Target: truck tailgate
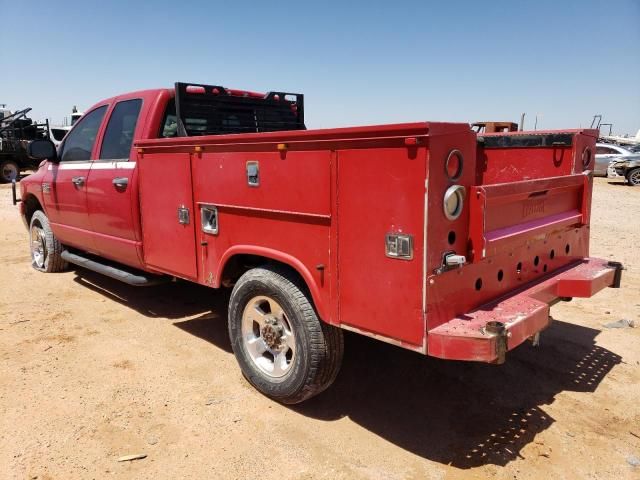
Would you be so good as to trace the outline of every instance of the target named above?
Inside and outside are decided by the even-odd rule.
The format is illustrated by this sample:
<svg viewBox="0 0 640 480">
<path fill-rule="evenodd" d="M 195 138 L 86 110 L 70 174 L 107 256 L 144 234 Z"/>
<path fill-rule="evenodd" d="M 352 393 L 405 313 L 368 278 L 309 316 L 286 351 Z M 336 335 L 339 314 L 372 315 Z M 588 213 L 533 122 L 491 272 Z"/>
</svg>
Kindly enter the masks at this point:
<svg viewBox="0 0 640 480">
<path fill-rule="evenodd" d="M 574 175 L 491 185 L 472 186 L 470 190 L 470 236 L 473 252 L 473 261 L 477 262 L 487 257 L 491 257 L 500 251 L 556 230 L 563 229 L 572 225 L 588 224 L 589 207 L 587 197 L 589 177 L 585 175 Z"/>
</svg>

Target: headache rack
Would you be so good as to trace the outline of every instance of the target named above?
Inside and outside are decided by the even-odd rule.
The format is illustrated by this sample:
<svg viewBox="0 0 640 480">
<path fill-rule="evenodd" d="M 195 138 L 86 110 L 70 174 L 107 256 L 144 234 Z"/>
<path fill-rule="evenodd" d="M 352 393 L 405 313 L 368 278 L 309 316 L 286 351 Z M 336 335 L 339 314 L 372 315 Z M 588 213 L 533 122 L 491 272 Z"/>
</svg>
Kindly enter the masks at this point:
<svg viewBox="0 0 640 480">
<path fill-rule="evenodd" d="M 265 95 L 228 89 L 220 86 L 177 82 L 175 86 L 176 113 L 178 124 L 178 136 L 191 136 L 299 130 L 305 130 L 303 95 L 284 92 L 270 92 Z"/>
</svg>

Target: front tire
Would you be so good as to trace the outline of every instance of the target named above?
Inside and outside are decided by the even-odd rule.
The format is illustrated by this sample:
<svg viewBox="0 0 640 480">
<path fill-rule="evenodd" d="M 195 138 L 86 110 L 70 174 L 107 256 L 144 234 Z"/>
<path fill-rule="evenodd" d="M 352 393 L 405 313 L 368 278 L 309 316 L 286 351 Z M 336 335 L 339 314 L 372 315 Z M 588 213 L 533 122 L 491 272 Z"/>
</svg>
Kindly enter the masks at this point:
<svg viewBox="0 0 640 480">
<path fill-rule="evenodd" d="M 232 292 L 229 307 L 229 332 L 233 350 L 243 374 L 252 385 L 263 394 L 285 404 L 299 403 L 323 391 L 331 385 L 337 376 L 342 361 L 344 345 L 342 330 L 320 321 L 302 283 L 288 270 L 275 267 L 261 267 L 247 271 L 237 282 Z"/>
<path fill-rule="evenodd" d="M 67 262 L 62 259 L 61 254 L 63 250 L 63 246 L 57 239 L 52 231 L 47 217 L 42 211 L 38 210 L 33 215 L 30 222 L 29 234 L 32 265 L 34 269 L 47 273 L 60 272 L 65 270 L 68 266 Z"/>
<path fill-rule="evenodd" d="M 634 186 L 640 186 L 640 168 L 634 168 L 627 173 L 627 180 L 629 185 Z"/>
</svg>

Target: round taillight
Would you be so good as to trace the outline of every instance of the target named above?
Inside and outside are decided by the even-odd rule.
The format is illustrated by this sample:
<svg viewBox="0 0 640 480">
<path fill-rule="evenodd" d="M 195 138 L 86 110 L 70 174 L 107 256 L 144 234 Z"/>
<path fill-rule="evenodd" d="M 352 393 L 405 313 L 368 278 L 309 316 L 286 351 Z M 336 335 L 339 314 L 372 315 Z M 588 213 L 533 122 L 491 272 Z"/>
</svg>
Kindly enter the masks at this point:
<svg viewBox="0 0 640 480">
<path fill-rule="evenodd" d="M 452 220 L 456 220 L 461 214 L 464 206 L 465 188 L 460 185 L 454 185 L 447 189 L 444 196 L 443 207 L 444 213 L 447 219 Z"/>
<path fill-rule="evenodd" d="M 455 149 L 450 151 L 445 162 L 445 173 L 450 180 L 454 181 L 459 179 L 462 173 L 463 167 L 463 156 L 460 150 Z"/>
</svg>

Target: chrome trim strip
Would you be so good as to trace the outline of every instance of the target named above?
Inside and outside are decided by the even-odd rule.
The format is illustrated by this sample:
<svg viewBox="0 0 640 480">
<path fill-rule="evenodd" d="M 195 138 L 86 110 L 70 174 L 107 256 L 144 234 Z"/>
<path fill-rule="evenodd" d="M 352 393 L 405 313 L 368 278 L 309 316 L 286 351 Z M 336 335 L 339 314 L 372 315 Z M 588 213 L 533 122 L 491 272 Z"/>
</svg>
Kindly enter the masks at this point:
<svg viewBox="0 0 640 480">
<path fill-rule="evenodd" d="M 94 169 L 98 170 L 119 169 L 131 170 L 136 168 L 136 162 L 122 161 L 117 161 L 113 162 L 107 161 L 96 161 L 90 162 L 68 162 L 70 163 L 63 162 L 59 163 L 57 167 L 58 170 L 85 170 Z M 49 171 L 53 170 L 53 165 L 49 164 L 47 168 Z"/>
</svg>

